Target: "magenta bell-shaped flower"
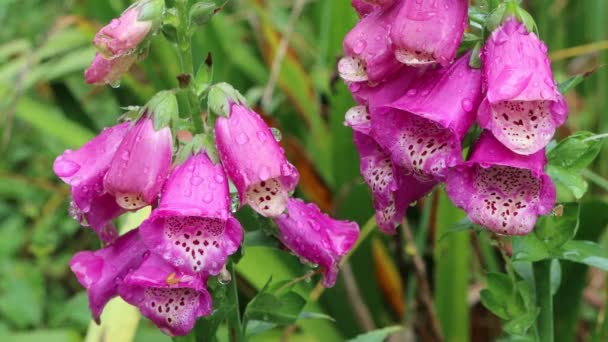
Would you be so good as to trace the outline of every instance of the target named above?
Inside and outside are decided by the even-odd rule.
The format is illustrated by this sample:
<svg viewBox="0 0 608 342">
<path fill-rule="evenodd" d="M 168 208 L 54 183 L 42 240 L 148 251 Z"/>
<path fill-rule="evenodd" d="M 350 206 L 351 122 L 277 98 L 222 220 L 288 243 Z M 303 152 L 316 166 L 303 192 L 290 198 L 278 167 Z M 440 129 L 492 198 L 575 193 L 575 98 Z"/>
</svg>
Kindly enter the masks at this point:
<svg viewBox="0 0 608 342">
<path fill-rule="evenodd" d="M 70 268 L 76 276 L 81 285 L 87 289 L 89 304 L 93 318 L 99 325 L 100 321 L 100 316 L 104 307 L 109 300 L 118 294 L 118 285 L 127 273 L 138 267 L 149 253 L 140 239 L 138 230 L 133 230 L 120 237 L 111 244 L 95 252 L 87 251 L 78 252 L 70 261 Z"/>
<path fill-rule="evenodd" d="M 155 202 L 168 175 L 172 156 L 172 137 L 170 128 L 164 127 L 157 131 L 154 130 L 152 115 L 144 115 L 128 132 L 118 148 L 104 179 L 104 189 L 114 196 L 118 205 L 127 210 L 136 210 Z"/>
<path fill-rule="evenodd" d="M 356 10 L 360 17 L 362 17 L 376 10 L 383 9 L 387 8 L 397 1 L 402 1 L 400 0 L 351 0 L 352 7 Z"/>
<path fill-rule="evenodd" d="M 307 204 L 299 199 L 289 198 L 287 212 L 274 219 L 279 229 L 279 238 L 284 245 L 301 258 L 324 268 L 323 286 L 332 287 L 336 281 L 340 260 L 352 249 L 359 235 L 359 227 L 355 222 L 335 220 L 320 211 L 318 207 L 312 203 Z"/>
<path fill-rule="evenodd" d="M 221 161 L 238 191 L 241 204 L 247 204 L 261 215 L 268 217 L 276 217 L 284 211 L 287 205 L 287 199 L 298 183 L 299 175 L 296 168 L 287 161 L 283 150 L 275 139 L 270 129 L 258 114 L 243 105 L 232 103 L 229 118 L 218 117 L 215 128 L 215 139 Z"/>
<path fill-rule="evenodd" d="M 141 264 L 140 267 L 127 275 L 118 287 L 119 294 L 125 301 L 139 308 L 143 316 L 147 317 L 160 329 L 167 334 L 173 336 L 181 336 L 186 335 L 194 328 L 197 318 L 210 315 L 212 311 L 212 299 L 205 286 L 207 278 L 196 275 L 180 272 L 167 263 L 159 256 L 152 254 Z"/>
<path fill-rule="evenodd" d="M 553 137 L 556 128 L 564 123 L 567 118 L 567 104 L 555 85 L 545 44 L 533 33 L 528 32 L 523 24 L 519 23 L 516 18 L 511 17 L 495 30 L 487 41 L 482 55 L 484 80 L 487 93 L 479 109 L 478 120 L 481 127 L 490 130 L 499 141 L 516 153 L 527 155 L 533 154 L 543 149 Z"/>
<path fill-rule="evenodd" d="M 449 67 L 429 71 L 412 83 L 404 96 L 393 102 L 371 112 L 372 135 L 384 150 L 389 152 L 392 160 L 407 170 L 408 174 L 412 174 L 422 182 L 434 180 L 445 181 L 447 168 L 462 162 L 461 143 L 475 118 L 475 111 L 481 99 L 481 72 L 468 66 L 469 54 L 461 57 Z"/>
<path fill-rule="evenodd" d="M 370 117 L 365 107 L 360 106 L 352 109 L 347 112 L 345 125 L 352 126 L 354 142 L 360 156 L 360 171 L 362 176 L 372 192 L 373 203 L 375 211 L 376 221 L 379 229 L 386 234 L 394 234 L 396 226 L 401 223 L 408 206 L 432 190 L 436 182 L 432 181 L 423 182 L 408 174 L 403 167 L 393 162 L 389 153 L 382 149 L 370 135 L 371 126 Z"/>
<path fill-rule="evenodd" d="M 164 6 L 164 1 L 156 0 L 144 0 L 136 3 L 123 12 L 119 18 L 112 19 L 110 23 L 103 27 L 94 37 L 93 43 L 105 58 L 109 59 L 133 53 L 138 46 L 157 25 Z M 140 20 L 141 16 L 145 16 L 144 20 Z"/>
<path fill-rule="evenodd" d="M 105 194 L 103 186 L 103 179 L 110 166 L 113 157 L 129 128 L 129 123 L 124 123 L 103 130 L 98 136 L 88 142 L 76 151 L 67 150 L 55 159 L 53 166 L 53 170 L 58 177 L 71 186 L 71 192 L 73 201 L 71 210 L 73 215 L 81 224 L 90 226 L 100 237 L 105 242 L 111 242 L 118 235 L 110 221 L 124 212 L 114 201 L 108 200 L 109 195 Z"/>
<path fill-rule="evenodd" d="M 204 152 L 187 159 L 183 164 L 176 167 L 167 181 L 163 190 L 159 206 L 152 213 L 150 217 L 140 227 L 143 240 L 151 251 L 161 256 L 167 262 L 184 272 L 202 272 L 206 274 L 217 275 L 225 264 L 228 256 L 236 252 L 243 238 L 242 228 L 238 221 L 231 216 L 228 181 L 221 164 L 214 165 Z"/>
<path fill-rule="evenodd" d="M 394 51 L 396 59 L 405 64 L 415 66 L 436 63 L 446 66 L 450 64 L 455 56 L 467 26 L 468 0 L 435 0 L 431 1 L 409 0 L 402 0 L 402 5 L 390 33 L 390 38 L 394 46 Z"/>
<path fill-rule="evenodd" d="M 356 25 L 345 37 L 343 43 L 343 47 L 345 56 L 338 62 L 338 70 L 340 75 L 345 81 L 354 82 L 360 82 L 367 81 L 373 84 L 387 80 L 402 66 L 394 55 L 389 35 L 392 26 L 401 7 L 401 1 L 383 10 L 374 11 L 363 17 Z"/>
<path fill-rule="evenodd" d="M 97 53 L 88 69 L 85 72 L 85 80 L 87 84 L 94 84 L 101 85 L 108 84 L 112 85 L 117 83 L 120 79 L 122 75 L 128 71 L 137 58 L 136 54 L 117 57 L 112 59 L 105 59 L 101 54 Z"/>
<path fill-rule="evenodd" d="M 554 205 L 556 198 L 555 188 L 549 177 L 544 173 L 544 168 L 547 163 L 544 150 L 528 156 L 520 155 L 513 152 L 500 143 L 490 132 L 484 131 L 474 146 L 470 160 L 450 170 L 448 174 L 446 190 L 453 203 L 466 211 L 470 220 L 474 223 L 481 225 L 497 233 L 511 235 L 526 235 L 534 228 L 538 215 L 544 215 L 550 213 Z"/>
</svg>

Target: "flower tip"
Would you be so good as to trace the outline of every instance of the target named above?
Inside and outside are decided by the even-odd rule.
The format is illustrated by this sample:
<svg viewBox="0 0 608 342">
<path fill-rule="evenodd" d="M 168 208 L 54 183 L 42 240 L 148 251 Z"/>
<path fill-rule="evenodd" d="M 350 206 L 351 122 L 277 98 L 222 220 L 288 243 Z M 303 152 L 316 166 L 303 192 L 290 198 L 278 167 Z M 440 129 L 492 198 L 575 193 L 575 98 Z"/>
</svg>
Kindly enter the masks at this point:
<svg viewBox="0 0 608 342">
<path fill-rule="evenodd" d="M 346 81 L 353 82 L 360 82 L 367 81 L 368 77 L 366 69 L 365 62 L 361 59 L 357 57 L 346 56 L 340 59 L 338 63 L 338 70 L 340 77 Z"/>
</svg>

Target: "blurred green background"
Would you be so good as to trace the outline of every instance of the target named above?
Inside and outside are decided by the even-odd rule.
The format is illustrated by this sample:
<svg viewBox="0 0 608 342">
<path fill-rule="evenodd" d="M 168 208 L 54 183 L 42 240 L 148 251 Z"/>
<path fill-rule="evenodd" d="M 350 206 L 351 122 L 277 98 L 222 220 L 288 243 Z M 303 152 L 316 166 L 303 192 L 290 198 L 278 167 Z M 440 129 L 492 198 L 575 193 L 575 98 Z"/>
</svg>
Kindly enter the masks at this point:
<svg viewBox="0 0 608 342">
<path fill-rule="evenodd" d="M 68 261 L 75 251 L 100 247 L 92 231 L 80 228 L 68 215 L 69 189 L 54 176 L 51 168 L 54 158 L 66 148 L 77 148 L 102 128 L 114 124 L 125 106 L 144 104 L 156 91 L 176 87 L 179 63 L 172 45 L 160 36 L 154 40 L 147 58 L 133 67 L 119 88 L 87 86 L 82 75 L 96 51 L 90 43 L 96 31 L 130 4 L 128 0 L 0 0 L 0 297 L 0 339 L 14 341 L 79 341 L 85 338 L 90 322 L 86 294 L 68 269 Z M 270 123 L 282 131 L 282 145 L 302 175 L 298 194 L 338 217 L 358 221 L 362 227 L 373 214 L 368 191 L 359 174 L 358 159 L 349 129 L 343 126 L 343 115 L 354 103 L 334 69 L 342 50 L 341 39 L 357 20 L 348 0 L 232 0 L 209 24 L 196 32 L 194 40 L 195 63 L 200 64 L 210 52 L 213 58 L 214 80 L 230 82 L 246 96 L 250 104 L 266 115 Z M 373 231 L 346 264 L 336 287 L 319 293 L 316 280 L 299 283 L 297 290 L 307 297 L 322 295 L 308 304 L 307 311 L 323 312 L 336 320 L 299 320 L 296 329 L 276 329 L 259 336 L 258 340 L 339 341 L 376 328 L 404 323 L 423 340 L 430 339 L 415 287 L 413 267 L 410 258 L 395 259 L 400 241 Z M 485 233 L 461 233 L 438 239 L 465 215 L 437 192 L 410 208 L 408 216 L 418 249 L 427 264 L 427 272 L 443 334 L 448 341 L 492 340 L 500 336 L 500 321 L 483 308 L 478 298 L 486 270 L 502 270 L 502 260 Z M 526 2 L 552 55 L 555 75 L 558 82 L 608 63 L 608 0 L 535 0 Z M 562 285 L 556 299 L 556 323 L 559 341 L 588 338 L 604 313 L 606 296 L 605 273 L 565 262 L 562 266 Z M 599 133 L 608 132 L 608 69 L 602 66 L 569 96 L 570 119 L 558 132 L 558 139 L 580 129 Z M 289 253 L 250 246 L 238 265 L 238 283 L 242 301 L 252 298 L 271 275 L 276 280 L 294 279 L 310 270 Z M 608 155 L 605 150 L 590 170 L 582 174 L 590 182 L 590 192 L 585 196 L 579 237 L 602 242 L 607 221 Z M 122 317 L 118 335 L 101 335 L 107 341 L 120 341 L 134 331 L 136 341 L 165 341 L 170 340 L 143 319 L 137 324 Z M 291 33 L 287 50 L 276 58 L 283 36 Z M 265 223 L 244 218 L 248 229 Z M 118 317 L 134 314 L 120 308 L 114 311 Z M 277 72 L 276 82 L 269 82 L 273 64 Z M 89 331 L 89 340 L 95 340 L 100 331 Z M 394 338 L 407 340 L 408 330 Z"/>
</svg>

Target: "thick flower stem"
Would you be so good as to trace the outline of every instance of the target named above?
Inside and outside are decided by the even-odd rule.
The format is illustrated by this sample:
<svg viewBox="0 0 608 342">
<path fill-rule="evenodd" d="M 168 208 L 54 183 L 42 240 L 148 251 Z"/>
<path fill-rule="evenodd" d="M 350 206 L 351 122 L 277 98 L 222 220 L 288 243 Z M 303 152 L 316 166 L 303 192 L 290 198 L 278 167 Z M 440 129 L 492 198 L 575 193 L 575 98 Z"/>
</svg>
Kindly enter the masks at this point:
<svg viewBox="0 0 608 342">
<path fill-rule="evenodd" d="M 179 19 L 179 25 L 177 29 L 178 37 L 177 52 L 180 60 L 181 74 L 185 76 L 184 84 L 180 84 L 180 86 L 187 89 L 188 93 L 188 100 L 190 109 L 190 113 L 196 133 L 200 133 L 204 132 L 204 126 L 201 115 L 201 110 L 200 101 L 196 95 L 192 81 L 194 77 L 194 71 L 191 38 L 191 24 L 189 16 L 188 0 L 176 0 L 176 7 Z"/>
<path fill-rule="evenodd" d="M 244 332 L 241 321 L 239 304 L 238 297 L 238 293 L 236 275 L 232 261 L 227 262 L 227 269 L 230 273 L 232 279 L 227 290 L 227 300 L 229 301 L 229 305 L 233 307 L 227 318 L 228 328 L 228 333 L 229 341 L 234 342 L 238 342 L 245 341 Z"/>
<path fill-rule="evenodd" d="M 539 336 L 541 341 L 548 342 L 554 341 L 553 307 L 551 288 L 551 259 L 539 261 L 533 264 L 534 275 L 536 291 L 536 298 L 537 304 L 540 308 L 540 313 L 537 319 L 537 324 Z"/>
</svg>

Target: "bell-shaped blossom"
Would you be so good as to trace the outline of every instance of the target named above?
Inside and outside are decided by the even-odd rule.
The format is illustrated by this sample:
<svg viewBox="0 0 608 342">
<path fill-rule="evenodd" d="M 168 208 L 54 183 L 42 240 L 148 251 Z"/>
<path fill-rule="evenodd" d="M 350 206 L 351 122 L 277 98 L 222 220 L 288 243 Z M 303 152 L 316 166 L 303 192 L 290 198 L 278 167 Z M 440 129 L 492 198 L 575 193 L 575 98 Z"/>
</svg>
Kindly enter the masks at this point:
<svg viewBox="0 0 608 342">
<path fill-rule="evenodd" d="M 567 104 L 555 85 L 545 44 L 533 33 L 528 32 L 523 24 L 519 23 L 516 18 L 511 17 L 495 30 L 487 41 L 482 55 L 484 80 L 487 93 L 479 109 L 478 120 L 481 127 L 490 130 L 498 140 L 514 152 L 526 155 L 533 154 L 543 149 L 549 142 L 554 134 L 556 128 L 564 123 L 567 117 Z"/>
<path fill-rule="evenodd" d="M 289 195 L 296 187 L 299 177 L 297 169 L 287 161 L 283 150 L 275 139 L 270 129 L 258 114 L 243 105 L 237 104 L 231 104 L 229 118 L 218 117 L 215 128 L 215 139 L 221 161 L 238 191 L 241 204 L 247 204 L 261 215 L 269 217 L 275 217 L 281 214 L 285 209 Z"/>
<path fill-rule="evenodd" d="M 66 150 L 54 160 L 53 169 L 55 174 L 71 187 L 71 192 L 73 201 L 71 210 L 74 217 L 78 219 L 81 224 L 88 225 L 99 234 L 102 240 L 110 243 L 116 236 L 116 231 L 111 223 L 112 219 L 118 216 L 123 212 L 113 201 L 109 201 L 103 187 L 103 179 L 110 166 L 113 157 L 129 128 L 129 123 L 124 123 L 103 130 L 99 135 L 88 142 L 76 151 Z"/>
<path fill-rule="evenodd" d="M 118 287 L 119 294 L 125 301 L 139 308 L 143 316 L 149 319 L 166 334 L 173 336 L 180 336 L 188 334 L 193 328 L 198 317 L 211 315 L 212 310 L 212 298 L 205 287 L 206 277 L 181 272 L 167 263 L 160 257 L 152 253 L 141 265 L 140 267 L 127 275 Z"/>
<path fill-rule="evenodd" d="M 447 168 L 462 162 L 461 143 L 475 118 L 475 111 L 481 99 L 481 72 L 468 66 L 469 55 L 467 54 L 448 67 L 430 71 L 414 81 L 405 95 L 393 102 L 371 113 L 372 135 L 384 149 L 390 153 L 392 160 L 406 169 L 408 173 L 425 182 L 435 179 L 441 181 L 445 180 Z"/>
<path fill-rule="evenodd" d="M 99 52 L 94 58 L 90 66 L 85 72 L 85 80 L 87 84 L 93 84 L 102 85 L 107 84 L 114 85 L 118 83 L 122 75 L 127 72 L 136 60 L 137 56 L 134 54 L 122 56 L 111 59 L 105 59 Z"/>
<path fill-rule="evenodd" d="M 487 131 L 484 131 L 479 139 L 474 145 L 470 160 L 450 170 L 447 179 L 447 192 L 454 204 L 466 211 L 470 220 L 474 223 L 481 225 L 497 233 L 512 235 L 526 235 L 534 228 L 538 215 L 544 215 L 550 213 L 554 205 L 556 197 L 555 188 L 551 180 L 544 172 L 546 161 L 544 150 L 531 155 L 519 155 L 508 149 Z"/>
<path fill-rule="evenodd" d="M 356 25 L 345 37 L 343 43 L 343 48 L 345 56 L 338 62 L 338 70 L 341 77 L 345 80 L 351 82 L 360 82 L 367 81 L 374 84 L 387 80 L 402 66 L 395 57 L 393 52 L 389 34 L 394 23 L 399 10 L 401 7 L 401 1 L 391 6 L 388 6 L 386 9 L 374 11 L 363 17 Z"/>
<path fill-rule="evenodd" d="M 144 245 L 141 241 L 137 230 L 133 230 L 120 237 L 111 244 L 95 252 L 87 251 L 78 252 L 70 261 L 70 268 L 76 276 L 81 285 L 87 289 L 89 304 L 94 319 L 98 324 L 100 321 L 100 316 L 104 307 L 109 300 L 118 294 L 118 285 L 127 273 L 138 267 L 149 253 Z"/>
<path fill-rule="evenodd" d="M 370 135 L 371 124 L 369 115 L 364 107 L 356 107 L 347 113 L 345 124 L 353 128 L 353 136 L 354 142 L 360 156 L 360 170 L 361 174 L 372 193 L 377 225 L 381 231 L 387 234 L 394 234 L 396 226 L 400 224 L 409 205 L 431 191 L 436 183 L 432 181 L 424 182 L 417 179 L 411 175 L 401 166 L 393 162 L 389 153 L 382 149 Z"/>
<path fill-rule="evenodd" d="M 279 229 L 279 238 L 283 244 L 302 259 L 321 266 L 324 270 L 323 286 L 332 287 L 336 280 L 340 261 L 344 255 L 348 253 L 354 245 L 359 235 L 359 227 L 355 222 L 336 220 L 321 212 L 319 208 L 313 203 L 306 203 L 299 199 L 290 198 L 287 207 L 287 212 L 274 219 Z"/>
<path fill-rule="evenodd" d="M 238 221 L 230 215 L 230 198 L 227 178 L 221 165 L 214 165 L 204 152 L 189 158 L 174 169 L 164 187 L 159 205 L 141 226 L 142 239 L 151 251 L 161 256 L 168 263 L 185 272 L 203 272 L 207 274 L 217 275 L 225 264 L 228 256 L 236 252 L 239 247 L 243 237 L 242 229 Z"/>
<path fill-rule="evenodd" d="M 157 131 L 154 129 L 152 115 L 144 115 L 127 133 L 118 148 L 104 179 L 104 189 L 114 196 L 118 205 L 127 210 L 136 210 L 152 203 L 156 200 L 169 172 L 172 155 L 172 135 L 169 127 L 164 127 Z"/>
<path fill-rule="evenodd" d="M 164 1 L 158 0 L 145 0 L 135 3 L 123 12 L 119 18 L 112 19 L 110 23 L 103 27 L 94 37 L 93 43 L 105 58 L 109 59 L 133 53 L 138 46 L 158 24 L 164 7 Z M 144 16 L 143 20 L 139 19 Z"/>
<path fill-rule="evenodd" d="M 390 33 L 390 38 L 394 46 L 395 57 L 401 62 L 407 65 L 422 65 L 436 63 L 446 66 L 450 64 L 455 56 L 467 26 L 468 0 L 435 0 L 431 1 L 409 0 L 402 0 L 402 5 Z"/>
<path fill-rule="evenodd" d="M 356 11 L 362 17 L 376 10 L 385 9 L 392 5 L 396 0 L 352 0 L 351 2 L 352 6 Z"/>
</svg>

